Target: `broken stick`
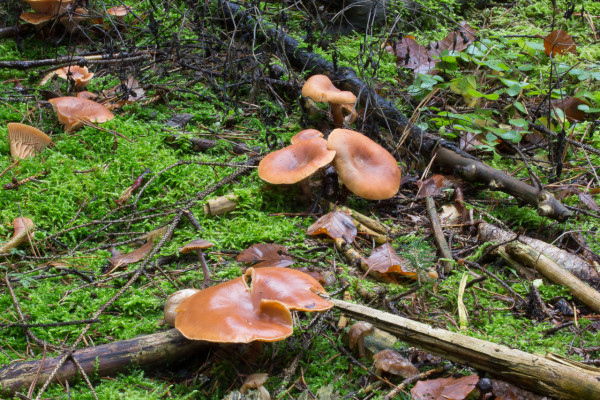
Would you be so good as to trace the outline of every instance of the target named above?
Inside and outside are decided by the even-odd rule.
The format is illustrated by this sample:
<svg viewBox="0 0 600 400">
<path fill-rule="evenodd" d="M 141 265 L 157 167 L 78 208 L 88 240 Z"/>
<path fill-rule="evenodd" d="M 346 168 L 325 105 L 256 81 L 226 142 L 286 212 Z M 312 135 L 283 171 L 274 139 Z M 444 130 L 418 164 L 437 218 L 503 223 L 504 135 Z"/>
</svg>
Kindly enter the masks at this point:
<svg viewBox="0 0 600 400">
<path fill-rule="evenodd" d="M 567 400 L 600 399 L 600 369 L 590 367 L 586 369 L 579 364 L 563 359 L 559 361 L 554 357 L 532 354 L 493 343 L 437 328 L 418 322 L 371 308 L 335 299 L 329 299 L 335 307 L 350 317 L 371 323 L 376 327 L 395 335 L 401 340 L 429 352 L 456 362 L 467 364 L 529 390 L 545 395 Z"/>
</svg>

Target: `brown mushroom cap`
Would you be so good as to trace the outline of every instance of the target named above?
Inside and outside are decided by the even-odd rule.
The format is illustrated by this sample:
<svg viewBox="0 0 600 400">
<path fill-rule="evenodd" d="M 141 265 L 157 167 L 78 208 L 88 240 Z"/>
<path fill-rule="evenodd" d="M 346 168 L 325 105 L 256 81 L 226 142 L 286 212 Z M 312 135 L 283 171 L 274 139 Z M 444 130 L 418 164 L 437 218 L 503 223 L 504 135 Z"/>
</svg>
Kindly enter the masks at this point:
<svg viewBox="0 0 600 400">
<path fill-rule="evenodd" d="M 329 78 L 324 75 L 312 75 L 305 83 L 302 89 L 302 96 L 308 97 L 317 102 L 328 102 L 334 104 L 344 104 L 355 103 L 357 97 L 351 92 L 347 91 L 343 91 L 335 87 Z"/>
<path fill-rule="evenodd" d="M 32 25 L 36 26 L 36 29 L 40 29 L 55 17 L 49 14 L 45 14 L 36 12 L 24 12 L 20 15 L 20 19 Z"/>
<path fill-rule="evenodd" d="M 175 327 L 188 339 L 225 343 L 246 343 L 256 340 L 269 342 L 281 340 L 293 334 L 293 325 L 290 309 L 318 311 L 332 307 L 327 301 L 328 308 L 324 308 L 321 302 L 326 302 L 313 292 L 325 292 L 320 284 L 309 276 L 298 271 L 267 267 L 259 269 L 249 268 L 243 276 L 205 289 L 184 300 L 177 309 L 178 313 L 175 320 Z"/>
<path fill-rule="evenodd" d="M 179 250 L 180 253 L 183 254 L 194 252 L 197 250 L 201 250 L 212 247 L 215 245 L 213 243 L 202 239 L 195 239 L 182 247 Z"/>
<path fill-rule="evenodd" d="M 177 291 L 169 296 L 166 301 L 163 309 L 165 322 L 170 326 L 175 326 L 175 319 L 177 314 L 176 310 L 179 305 L 187 298 L 199 292 L 201 290 L 192 288 L 188 288 Z"/>
<path fill-rule="evenodd" d="M 336 129 L 331 132 L 327 142 L 328 148 L 337 152 L 333 162 L 341 180 L 347 188 L 355 194 L 364 198 L 374 200 L 386 199 L 394 196 L 398 191 L 400 186 L 401 174 L 396 161 L 392 155 L 380 145 L 358 132 L 345 129 Z"/>
<path fill-rule="evenodd" d="M 55 16 L 65 9 L 73 0 L 23 0 L 33 8 L 37 13 L 46 14 L 51 16 Z"/>
<path fill-rule="evenodd" d="M 117 6 L 107 9 L 107 14 L 110 15 L 117 17 L 120 20 L 122 20 L 124 16 L 125 16 L 131 11 L 131 7 L 125 6 Z"/>
<path fill-rule="evenodd" d="M 379 376 L 383 371 L 391 374 L 400 376 L 404 378 L 409 378 L 419 373 L 418 369 L 409 361 L 402 357 L 396 350 L 386 349 L 374 354 L 373 357 L 376 372 Z"/>
<path fill-rule="evenodd" d="M 318 130 L 314 129 L 306 129 L 301 131 L 295 135 L 291 138 L 291 144 L 295 144 L 303 140 L 306 140 L 316 138 L 321 138 L 324 136 L 323 133 Z"/>
<path fill-rule="evenodd" d="M 63 124 L 66 132 L 70 132 L 83 125 L 83 121 L 87 121 L 101 123 L 111 120 L 115 117 L 106 107 L 93 101 L 82 98 L 74 97 L 57 97 L 49 100 L 55 111 L 58 117 L 59 122 Z"/>
<path fill-rule="evenodd" d="M 304 140 L 276 151 L 269 154 L 259 163 L 258 172 L 260 178 L 272 184 L 294 184 L 310 176 L 320 168 L 330 163 L 334 159 L 336 152 L 327 149 L 327 143 L 324 139 L 318 138 Z"/>
<path fill-rule="evenodd" d="M 84 88 L 90 81 L 94 74 L 88 71 L 87 67 L 82 67 L 74 65 L 72 66 L 67 66 L 60 68 L 55 71 L 56 75 L 60 78 L 67 80 L 70 78 L 75 82 L 75 88 L 80 89 Z"/>
<path fill-rule="evenodd" d="M 18 123 L 7 123 L 9 145 L 11 154 L 15 158 L 24 159 L 34 155 L 40 152 L 51 142 L 51 138 L 49 137 L 43 132 L 31 126 Z"/>
</svg>

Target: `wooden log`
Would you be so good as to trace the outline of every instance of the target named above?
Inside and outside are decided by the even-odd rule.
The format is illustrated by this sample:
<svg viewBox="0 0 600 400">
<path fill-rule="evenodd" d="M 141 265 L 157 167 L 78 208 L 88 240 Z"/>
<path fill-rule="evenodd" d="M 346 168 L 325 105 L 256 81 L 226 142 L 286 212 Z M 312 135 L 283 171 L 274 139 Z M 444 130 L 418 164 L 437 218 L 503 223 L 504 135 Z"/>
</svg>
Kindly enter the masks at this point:
<svg viewBox="0 0 600 400">
<path fill-rule="evenodd" d="M 352 318 L 372 323 L 376 327 L 395 335 L 401 340 L 429 352 L 456 362 L 467 364 L 531 391 L 565 400 L 600 399 L 600 369 L 589 367 L 564 359 L 557 360 L 556 356 L 544 356 L 530 353 L 433 327 L 425 324 L 367 307 L 335 299 L 330 299 L 336 308 Z"/>
<path fill-rule="evenodd" d="M 585 304 L 596 313 L 600 313 L 600 293 L 591 287 L 571 273 L 540 252 L 527 245 L 516 241 L 506 244 L 506 251 L 512 258 L 516 259 L 526 266 L 533 268 L 554 283 L 568 287 L 573 296 Z"/>
<path fill-rule="evenodd" d="M 101 376 L 109 375 L 121 371 L 128 366 L 138 366 L 147 367 L 179 360 L 196 353 L 208 346 L 209 342 L 187 340 L 175 328 L 170 330 L 153 334 L 140 336 L 135 338 L 77 350 L 72 354 L 88 375 L 95 374 Z M 2 393 L 14 393 L 18 391 L 27 391 L 32 383 L 36 386 L 42 385 L 56 366 L 62 356 L 50 358 L 13 363 L 0 370 L 0 398 Z M 80 374 L 76 365 L 72 360 L 67 360 L 60 369 L 54 380 L 62 382 L 67 381 L 71 382 L 79 378 Z"/>
</svg>

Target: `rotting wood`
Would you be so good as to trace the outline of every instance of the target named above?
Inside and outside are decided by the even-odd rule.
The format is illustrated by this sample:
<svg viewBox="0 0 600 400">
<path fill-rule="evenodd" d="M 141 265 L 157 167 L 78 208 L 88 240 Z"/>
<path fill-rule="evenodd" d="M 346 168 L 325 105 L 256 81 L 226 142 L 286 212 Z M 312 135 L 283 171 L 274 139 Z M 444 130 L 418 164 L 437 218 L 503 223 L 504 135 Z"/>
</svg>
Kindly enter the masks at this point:
<svg viewBox="0 0 600 400">
<path fill-rule="evenodd" d="M 240 200 L 239 196 L 232 194 L 227 194 L 229 195 L 220 196 L 216 198 L 208 200 L 203 206 L 203 211 L 205 215 L 214 216 L 221 215 L 235 210 Z"/>
<path fill-rule="evenodd" d="M 585 304 L 596 313 L 600 313 L 600 293 L 572 274 L 544 255 L 540 252 L 525 244 L 515 241 L 506 245 L 506 250 L 509 255 L 524 264 L 538 271 L 544 276 L 554 283 L 568 287 L 573 296 Z"/>
<path fill-rule="evenodd" d="M 600 369 L 589 367 L 585 368 L 579 364 L 563 359 L 559 362 L 554 357 L 532 354 L 493 343 L 437 328 L 415 321 L 367 307 L 335 299 L 330 299 L 336 308 L 352 318 L 369 322 L 380 329 L 395 335 L 402 341 L 453 361 L 470 365 L 531 391 L 565 400 L 600 399 Z"/>
<path fill-rule="evenodd" d="M 553 245 L 540 240 L 521 235 L 517 239 L 530 246 L 543 254 L 580 279 L 593 284 L 600 282 L 600 277 L 592 265 L 577 255 L 572 254 Z M 517 234 L 498 228 L 497 226 L 484 222 L 477 223 L 479 238 L 483 241 L 492 241 L 500 243 L 509 241 L 517 238 Z"/>
<path fill-rule="evenodd" d="M 353 92 L 358 97 L 358 103 L 364 108 L 366 116 L 372 115 L 379 121 L 383 121 L 389 128 L 390 132 L 396 133 L 396 138 L 399 142 L 406 131 L 409 146 L 416 152 L 427 158 L 432 159 L 438 167 L 449 170 L 462 176 L 468 181 L 486 184 L 489 189 L 502 191 L 536 208 L 539 214 L 561 221 L 568 219 L 573 214 L 549 192 L 535 188 L 483 163 L 476 158 L 460 150 L 452 143 L 425 132 L 413 124 L 390 102 L 383 98 L 359 78 L 355 71 L 348 67 L 338 68 L 317 54 L 300 49 L 300 43 L 280 30 L 269 26 L 262 21 L 258 21 L 244 8 L 225 0 L 218 0 L 219 11 L 226 24 L 235 25 L 237 33 L 254 32 L 254 34 L 242 36 L 252 40 L 259 38 L 283 54 L 292 66 L 303 71 L 310 70 L 312 74 L 324 74 L 329 76 L 339 88 Z"/>
<path fill-rule="evenodd" d="M 141 336 L 131 339 L 75 350 L 72 355 L 82 367 L 86 374 L 96 374 L 100 376 L 104 376 L 116 373 L 129 366 L 136 366 L 147 367 L 169 363 L 197 353 L 209 346 L 208 342 L 188 340 L 175 329 L 153 334 Z M 38 386 L 44 383 L 63 356 L 14 363 L 0 370 L 0 393 L 13 393 L 23 390 L 27 390 L 32 383 Z M 52 380 L 56 382 L 73 381 L 79 378 L 78 368 L 72 360 L 67 360 L 60 368 Z"/>
</svg>

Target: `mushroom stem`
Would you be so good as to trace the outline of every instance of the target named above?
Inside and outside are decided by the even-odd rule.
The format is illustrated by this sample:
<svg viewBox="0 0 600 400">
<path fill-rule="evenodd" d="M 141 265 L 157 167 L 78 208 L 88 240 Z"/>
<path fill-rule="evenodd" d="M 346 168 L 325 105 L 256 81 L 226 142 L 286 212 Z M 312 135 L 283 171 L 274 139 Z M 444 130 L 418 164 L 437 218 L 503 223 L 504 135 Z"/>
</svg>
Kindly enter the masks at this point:
<svg viewBox="0 0 600 400">
<path fill-rule="evenodd" d="M 333 118 L 333 121 L 336 128 L 340 128 L 343 127 L 344 122 L 344 118 L 343 109 L 341 104 L 338 104 L 330 103 L 331 110 Z"/>
<path fill-rule="evenodd" d="M 210 278 L 210 275 L 209 270 L 204 257 L 202 250 L 198 249 L 197 252 L 198 258 L 202 265 L 204 278 L 203 279 L 203 288 L 204 288 L 208 287 Z"/>
<path fill-rule="evenodd" d="M 32 221 L 28 218 L 18 218 L 13 221 L 13 225 L 15 228 L 15 234 L 9 241 L 4 244 L 0 246 L 0 253 L 7 253 L 12 249 L 17 247 L 28 240 L 30 236 L 34 231 L 35 227 Z"/>
</svg>

